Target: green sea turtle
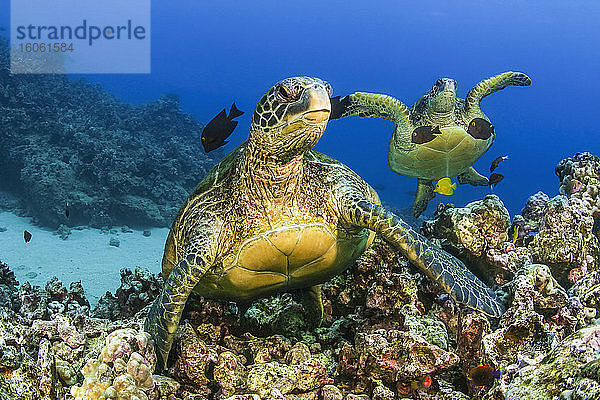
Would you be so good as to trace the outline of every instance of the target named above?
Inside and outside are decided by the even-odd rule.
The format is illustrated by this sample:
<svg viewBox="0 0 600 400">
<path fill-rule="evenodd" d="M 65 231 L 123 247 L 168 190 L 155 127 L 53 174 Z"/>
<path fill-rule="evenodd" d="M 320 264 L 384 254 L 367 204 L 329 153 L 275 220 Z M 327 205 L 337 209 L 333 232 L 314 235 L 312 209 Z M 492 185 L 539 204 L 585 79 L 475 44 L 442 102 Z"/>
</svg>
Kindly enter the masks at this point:
<svg viewBox="0 0 600 400">
<path fill-rule="evenodd" d="M 167 238 L 162 264 L 165 286 L 149 312 L 144 328 L 153 336 L 159 359 L 158 368 L 165 368 L 174 335 L 187 299 L 192 291 L 206 298 L 225 299 L 244 303 L 279 292 L 306 288 L 306 299 L 311 300 L 312 317 L 320 321 L 323 313 L 320 285 L 345 269 L 370 245 L 376 232 L 397 248 L 459 302 L 495 317 L 503 313 L 504 307 L 492 290 L 487 287 L 457 259 L 432 244 L 398 217 L 381 206 L 377 193 L 354 172 L 343 164 L 312 149 L 323 133 L 329 118 L 331 86 L 318 78 L 296 77 L 286 79 L 271 87 L 257 104 L 252 119 L 249 138 L 224 158 L 202 181 L 180 209 Z"/>
<path fill-rule="evenodd" d="M 519 86 L 527 86 L 531 84 L 530 78 L 525 74 L 511 71 L 494 76 L 479 83 L 469 91 L 465 100 L 457 98 L 457 84 L 455 80 L 447 78 L 438 79 L 434 86 L 410 108 L 395 98 L 387 95 L 358 92 L 344 97 L 332 99 L 334 111 L 331 119 L 352 115 L 388 119 L 396 124 L 389 146 L 388 161 L 389 168 L 401 175 L 418 178 L 417 194 L 413 206 L 413 213 L 416 218 L 425 210 L 429 201 L 435 197 L 433 180 L 456 177 L 461 184 L 468 183 L 475 186 L 487 186 L 489 183 L 487 178 L 479 174 L 472 166 L 491 146 L 495 138 L 494 128 L 487 117 L 480 109 L 480 101 L 485 97 L 510 85 Z"/>
</svg>

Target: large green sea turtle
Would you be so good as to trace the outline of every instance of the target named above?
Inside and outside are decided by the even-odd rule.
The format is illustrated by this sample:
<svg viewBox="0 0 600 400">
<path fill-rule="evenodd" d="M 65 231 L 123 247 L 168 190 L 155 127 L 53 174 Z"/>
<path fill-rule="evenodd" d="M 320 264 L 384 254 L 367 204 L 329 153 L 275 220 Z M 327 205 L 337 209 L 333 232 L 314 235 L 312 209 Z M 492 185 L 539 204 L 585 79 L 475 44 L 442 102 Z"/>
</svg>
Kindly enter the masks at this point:
<svg viewBox="0 0 600 400">
<path fill-rule="evenodd" d="M 331 89 L 329 84 L 317 78 L 297 77 L 283 80 L 270 88 L 257 104 L 252 119 L 249 138 L 223 159 L 205 178 L 182 206 L 167 238 L 163 259 L 164 289 L 151 308 L 144 327 L 153 337 L 159 358 L 159 368 L 165 367 L 173 338 L 188 296 L 193 291 L 204 297 L 246 302 L 282 291 L 306 288 L 307 298 L 312 300 L 315 319 L 320 320 L 322 315 L 320 284 L 343 271 L 370 245 L 376 232 L 397 248 L 459 302 L 495 317 L 503 313 L 504 307 L 492 290 L 487 287 L 458 260 L 435 246 L 395 215 L 382 207 L 375 191 L 347 166 L 312 149 L 323 133 L 329 118 Z"/>
<path fill-rule="evenodd" d="M 456 177 L 461 184 L 467 183 L 477 186 L 485 186 L 489 184 L 488 179 L 476 172 L 472 165 L 489 149 L 495 138 L 495 131 L 488 118 L 480 109 L 480 101 L 485 97 L 510 85 L 519 86 L 527 86 L 531 84 L 530 78 L 525 74 L 511 71 L 494 76 L 479 83 L 469 91 L 465 100 L 457 98 L 457 84 L 455 80 L 447 78 L 438 79 L 433 87 L 410 108 L 395 98 L 387 95 L 358 92 L 341 98 L 334 98 L 334 111 L 331 119 L 352 115 L 388 119 L 396 124 L 389 146 L 388 161 L 389 168 L 401 175 L 418 178 L 417 194 L 413 206 L 413 213 L 416 218 L 425 210 L 429 201 L 435 197 L 433 180 Z"/>
</svg>

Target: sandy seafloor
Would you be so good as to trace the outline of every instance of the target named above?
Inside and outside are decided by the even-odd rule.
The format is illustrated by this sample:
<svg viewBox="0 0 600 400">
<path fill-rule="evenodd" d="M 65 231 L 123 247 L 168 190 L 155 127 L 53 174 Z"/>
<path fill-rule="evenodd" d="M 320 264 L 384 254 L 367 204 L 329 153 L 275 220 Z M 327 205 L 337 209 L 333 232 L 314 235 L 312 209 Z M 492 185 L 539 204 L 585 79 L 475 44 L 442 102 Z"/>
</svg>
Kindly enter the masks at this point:
<svg viewBox="0 0 600 400">
<path fill-rule="evenodd" d="M 143 236 L 143 231 L 134 229 L 132 233 L 122 233 L 120 227 L 114 227 L 115 233 L 108 233 L 94 228 L 72 229 L 68 238 L 63 240 L 51 230 L 33 225 L 30 218 L 20 217 L 8 212 L 0 212 L 0 226 L 8 230 L 0 233 L 0 261 L 9 265 L 20 284 L 28 281 L 33 285 L 43 286 L 55 275 L 68 288 L 70 282 L 81 280 L 87 298 L 93 307 L 106 291 L 114 292 L 120 283 L 120 269 L 125 268 L 145 267 L 155 274 L 159 272 L 165 242 L 169 229 L 165 228 L 152 228 L 150 237 Z M 29 243 L 24 242 L 23 233 L 25 229 L 33 235 Z M 110 237 L 115 237 L 121 242 L 119 247 L 109 245 Z"/>
</svg>

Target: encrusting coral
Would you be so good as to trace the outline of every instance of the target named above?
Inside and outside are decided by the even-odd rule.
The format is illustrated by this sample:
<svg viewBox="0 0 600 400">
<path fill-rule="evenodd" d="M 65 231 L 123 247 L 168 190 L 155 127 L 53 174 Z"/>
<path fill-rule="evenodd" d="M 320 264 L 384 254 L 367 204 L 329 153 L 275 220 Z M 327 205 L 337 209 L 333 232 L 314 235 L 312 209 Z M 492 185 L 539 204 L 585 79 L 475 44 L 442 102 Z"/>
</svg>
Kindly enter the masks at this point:
<svg viewBox="0 0 600 400">
<path fill-rule="evenodd" d="M 153 346 L 149 341 L 149 335 L 130 328 L 115 330 L 105 338 L 105 346 L 98 357 L 88 360 L 82 370 L 84 380 L 82 386 L 71 386 L 71 394 L 78 400 L 96 399 L 101 398 L 124 400 L 147 400 L 155 385 L 152 375 L 156 362 L 156 357 Z"/>
</svg>

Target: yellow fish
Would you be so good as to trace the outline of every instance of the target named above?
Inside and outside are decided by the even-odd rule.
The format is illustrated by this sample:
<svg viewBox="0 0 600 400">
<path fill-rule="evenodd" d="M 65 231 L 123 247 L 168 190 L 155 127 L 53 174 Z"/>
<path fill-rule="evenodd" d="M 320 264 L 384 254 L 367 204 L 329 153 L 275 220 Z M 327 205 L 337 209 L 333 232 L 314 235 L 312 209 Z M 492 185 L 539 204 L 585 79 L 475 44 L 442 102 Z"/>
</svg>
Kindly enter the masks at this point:
<svg viewBox="0 0 600 400">
<path fill-rule="evenodd" d="M 434 192 L 444 195 L 452 195 L 454 190 L 456 189 L 456 183 L 452 183 L 451 179 L 447 177 L 446 177 L 439 180 L 436 185 Z"/>
<path fill-rule="evenodd" d="M 515 244 L 518 238 L 519 226 L 515 226 L 514 229 L 512 237 L 512 243 Z"/>
</svg>

